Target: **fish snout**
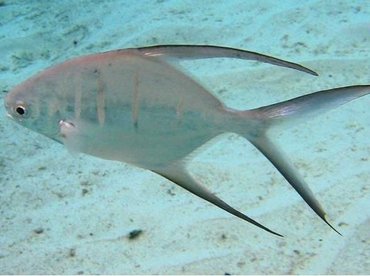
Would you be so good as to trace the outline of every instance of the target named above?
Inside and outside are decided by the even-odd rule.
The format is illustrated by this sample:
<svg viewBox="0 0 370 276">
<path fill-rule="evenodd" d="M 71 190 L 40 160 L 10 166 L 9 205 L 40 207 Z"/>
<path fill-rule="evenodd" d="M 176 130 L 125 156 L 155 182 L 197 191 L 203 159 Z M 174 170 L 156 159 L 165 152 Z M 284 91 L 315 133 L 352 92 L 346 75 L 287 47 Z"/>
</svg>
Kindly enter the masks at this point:
<svg viewBox="0 0 370 276">
<path fill-rule="evenodd" d="M 13 107 L 12 109 L 11 104 L 9 98 L 9 93 L 6 97 L 5 95 L 4 101 L 4 105 L 6 112 L 6 116 L 12 119 L 14 119 L 13 114 L 12 116 L 13 111 Z"/>
</svg>

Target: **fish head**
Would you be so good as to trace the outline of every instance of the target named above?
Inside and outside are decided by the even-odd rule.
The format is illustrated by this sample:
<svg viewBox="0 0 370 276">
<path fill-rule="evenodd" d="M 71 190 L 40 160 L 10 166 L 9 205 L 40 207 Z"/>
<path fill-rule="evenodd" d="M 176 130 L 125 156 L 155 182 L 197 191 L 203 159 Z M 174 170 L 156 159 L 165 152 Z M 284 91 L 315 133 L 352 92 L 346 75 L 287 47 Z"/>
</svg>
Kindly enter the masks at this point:
<svg viewBox="0 0 370 276">
<path fill-rule="evenodd" d="M 61 142 L 59 122 L 68 116 L 65 111 L 68 109 L 66 105 L 67 101 L 61 99 L 60 93 L 56 93 L 54 88 L 60 86 L 58 82 L 58 78 L 54 78 L 48 74 L 42 73 L 25 81 L 9 91 L 4 100 L 6 110 L 9 117 L 21 125 L 36 132 L 40 133 L 56 141 Z"/>
</svg>

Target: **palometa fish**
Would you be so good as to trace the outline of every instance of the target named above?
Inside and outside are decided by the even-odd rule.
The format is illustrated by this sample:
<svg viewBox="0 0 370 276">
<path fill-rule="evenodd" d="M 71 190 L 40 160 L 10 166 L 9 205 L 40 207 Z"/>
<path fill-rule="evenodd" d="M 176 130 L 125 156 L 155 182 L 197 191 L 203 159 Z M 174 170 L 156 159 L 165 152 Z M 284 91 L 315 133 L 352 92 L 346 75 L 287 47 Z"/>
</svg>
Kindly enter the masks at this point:
<svg viewBox="0 0 370 276">
<path fill-rule="evenodd" d="M 177 59 L 232 58 L 254 60 L 294 69 L 313 75 L 318 74 L 300 65 L 257 53 L 225 47 L 196 45 L 163 45 L 148 47 L 113 51 L 76 58 L 46 70 L 15 87 L 5 98 L 5 106 L 10 117 L 22 125 L 64 144 L 70 149 L 106 159 L 123 161 L 152 171 L 179 185 L 196 195 L 238 217 L 274 234 L 280 235 L 233 208 L 204 187 L 187 172 L 186 163 L 189 154 L 212 138 L 226 132 L 238 133 L 249 141 L 265 155 L 319 217 L 335 230 L 328 222 L 324 211 L 305 182 L 291 163 L 275 146 L 269 134 L 271 128 L 281 124 L 288 125 L 294 122 L 307 119 L 370 93 L 370 85 L 362 85 L 343 87 L 317 92 L 282 102 L 250 110 L 239 111 L 226 107 L 201 85 L 172 63 Z"/>
</svg>

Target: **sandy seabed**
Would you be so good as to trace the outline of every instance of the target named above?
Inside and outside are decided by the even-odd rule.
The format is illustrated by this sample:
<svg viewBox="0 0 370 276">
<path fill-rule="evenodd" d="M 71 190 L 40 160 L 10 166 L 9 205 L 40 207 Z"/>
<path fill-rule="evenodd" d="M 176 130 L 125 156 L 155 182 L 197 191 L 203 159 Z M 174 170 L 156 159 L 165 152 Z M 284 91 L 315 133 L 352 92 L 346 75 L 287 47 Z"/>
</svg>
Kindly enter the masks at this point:
<svg viewBox="0 0 370 276">
<path fill-rule="evenodd" d="M 246 141 L 232 134 L 217 140 L 198 154 L 189 166 L 192 173 L 213 191 L 233 206 L 285 236 L 278 238 L 234 217 L 152 173 L 127 164 L 103 160 L 84 155 L 71 155 L 64 147 L 7 119 L 4 107 L 0 107 L 0 273 L 120 274 L 248 274 L 252 273 L 295 274 L 335 274 L 370 274 L 370 158 L 369 95 L 280 133 L 275 138 L 300 171 L 328 213 L 331 221 L 344 236 L 339 236 L 318 218 L 265 158 Z M 231 107 L 245 109 L 269 104 L 312 92 L 335 87 L 359 84 L 370 84 L 370 4 L 365 1 L 134 1 L 0 1 L 0 98 L 14 86 L 40 70 L 73 57 L 116 49 L 161 44 L 211 44 L 242 48 L 301 63 L 319 73 L 319 78 L 284 68 L 244 61 L 224 60 L 185 62 L 184 66 L 215 95 Z"/>
</svg>

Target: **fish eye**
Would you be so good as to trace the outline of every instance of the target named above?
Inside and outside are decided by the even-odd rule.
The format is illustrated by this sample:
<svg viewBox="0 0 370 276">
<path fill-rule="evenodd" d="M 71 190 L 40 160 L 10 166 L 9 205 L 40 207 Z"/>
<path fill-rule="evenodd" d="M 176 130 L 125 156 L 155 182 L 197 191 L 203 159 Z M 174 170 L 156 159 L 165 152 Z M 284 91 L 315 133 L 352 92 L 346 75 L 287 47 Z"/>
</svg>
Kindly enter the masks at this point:
<svg viewBox="0 0 370 276">
<path fill-rule="evenodd" d="M 27 115 L 27 110 L 25 106 L 20 104 L 21 105 L 17 105 L 14 110 L 15 110 L 15 112 L 21 117 L 25 117 L 23 116 Z"/>
</svg>

